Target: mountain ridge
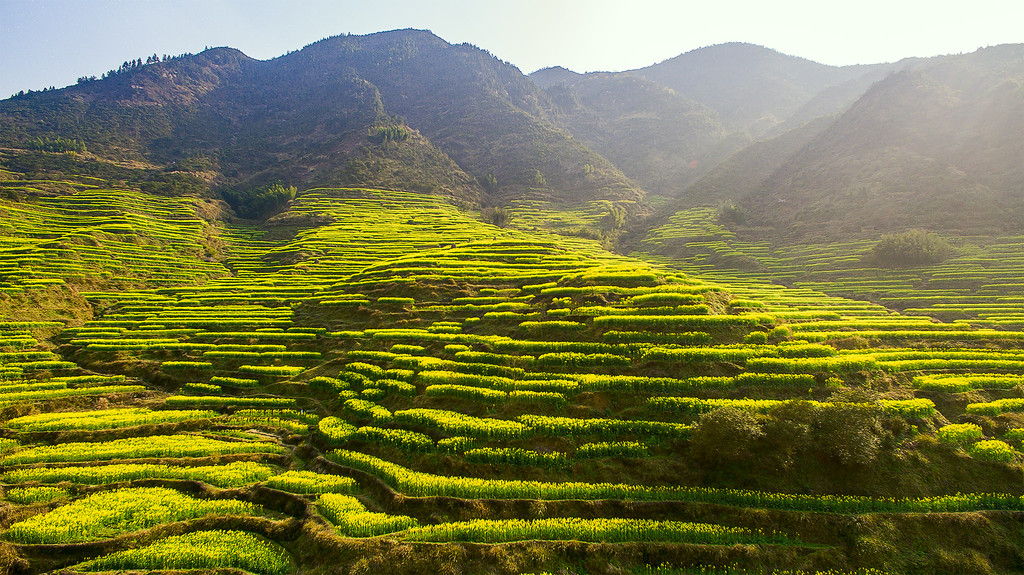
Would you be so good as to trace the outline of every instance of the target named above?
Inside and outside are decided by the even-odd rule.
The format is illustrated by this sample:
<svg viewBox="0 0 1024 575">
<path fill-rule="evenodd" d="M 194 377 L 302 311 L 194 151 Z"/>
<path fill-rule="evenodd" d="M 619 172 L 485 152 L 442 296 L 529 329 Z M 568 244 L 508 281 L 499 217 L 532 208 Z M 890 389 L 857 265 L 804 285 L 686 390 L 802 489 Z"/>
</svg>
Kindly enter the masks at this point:
<svg viewBox="0 0 1024 575">
<path fill-rule="evenodd" d="M 166 165 L 193 156 L 217 156 L 220 185 L 253 185 L 286 178 L 300 186 L 371 185 L 400 189 L 407 186 L 408 178 L 359 178 L 360 167 L 382 156 L 401 156 L 406 174 L 423 183 L 414 189 L 454 196 L 475 204 L 490 194 L 510 196 L 538 187 L 542 196 L 571 201 L 597 199 L 642 199 L 643 193 L 613 165 L 573 139 L 545 118 L 544 95 L 516 69 L 472 45 L 454 46 L 426 31 L 403 30 L 363 36 L 335 36 L 270 61 L 253 60 L 235 49 L 221 48 L 134 68 L 60 90 L 24 95 L 0 102 L 0 139 L 13 144 L 42 136 L 82 139 L 94 150 L 122 158 L 149 159 Z M 396 130 L 397 138 L 378 143 L 376 130 Z M 416 131 L 424 138 L 408 138 Z"/>
<path fill-rule="evenodd" d="M 329 37 L 272 60 L 256 60 L 226 46 L 127 69 L 64 89 L 33 93 L 0 102 L 0 144 L 25 147 L 36 138 L 79 139 L 93 152 L 115 160 L 144 162 L 172 173 L 190 163 L 205 166 L 195 187 L 254 188 L 278 182 L 300 186 L 368 186 L 440 195 L 467 206 L 508 205 L 517 200 L 543 201 L 574 208 L 602 199 L 623 204 L 633 219 L 660 204 L 669 208 L 737 201 L 760 227 L 773 227 L 783 239 L 789 230 L 833 229 L 839 234 L 912 226 L 955 229 L 954 222 L 934 209 L 916 217 L 913 205 L 926 205 L 930 186 L 943 206 L 965 206 L 972 194 L 993 209 L 963 221 L 963 232 L 1015 229 L 1013 194 L 1022 184 L 1021 169 L 1014 163 L 1024 130 L 1017 45 L 998 46 L 970 54 L 845 67 L 828 66 L 751 44 L 731 43 L 694 50 L 647 67 L 623 72 L 578 74 L 564 68 L 542 69 L 528 76 L 490 53 L 467 44 L 452 45 L 429 31 L 408 29 L 357 36 Z M 971 91 L 972 82 L 984 82 L 985 92 Z"/>
</svg>

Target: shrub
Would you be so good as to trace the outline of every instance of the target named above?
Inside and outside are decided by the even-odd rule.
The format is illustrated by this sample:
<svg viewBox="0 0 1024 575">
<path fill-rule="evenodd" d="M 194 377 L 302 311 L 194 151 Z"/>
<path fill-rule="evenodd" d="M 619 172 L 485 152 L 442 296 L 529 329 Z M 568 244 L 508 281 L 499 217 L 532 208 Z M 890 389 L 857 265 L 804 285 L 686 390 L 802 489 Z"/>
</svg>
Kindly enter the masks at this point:
<svg viewBox="0 0 1024 575">
<path fill-rule="evenodd" d="M 294 186 L 284 187 L 280 182 L 252 190 L 223 190 L 222 195 L 229 205 L 242 217 L 253 219 L 258 219 L 271 215 L 295 198 L 296 190 Z"/>
<path fill-rule="evenodd" d="M 981 427 L 972 423 L 965 423 L 963 424 L 952 424 L 944 426 L 938 430 L 937 438 L 940 442 L 957 447 L 964 448 L 973 443 L 983 438 L 983 432 Z"/>
<path fill-rule="evenodd" d="M 879 411 L 873 405 L 835 403 L 828 408 L 816 410 L 817 417 L 814 423 L 814 435 L 815 445 L 827 455 L 845 465 L 866 465 L 875 459 L 881 447 L 883 431 Z"/>
<path fill-rule="evenodd" d="M 714 462 L 720 460 L 737 461 L 751 457 L 754 445 L 764 434 L 760 422 L 755 414 L 732 407 L 723 407 L 702 415 L 691 431 L 690 442 L 691 451 L 694 457 L 709 462 Z"/>
<path fill-rule="evenodd" d="M 1016 452 L 1009 444 L 999 440 L 984 440 L 974 444 L 968 449 L 971 456 L 982 461 L 995 462 L 1010 462 L 1015 458 Z"/>
<path fill-rule="evenodd" d="M 920 230 L 912 230 L 896 234 L 884 234 L 869 254 L 869 260 L 880 267 L 897 268 L 918 266 L 932 264 L 941 262 L 948 258 L 952 248 L 948 243 L 936 234 Z"/>
</svg>

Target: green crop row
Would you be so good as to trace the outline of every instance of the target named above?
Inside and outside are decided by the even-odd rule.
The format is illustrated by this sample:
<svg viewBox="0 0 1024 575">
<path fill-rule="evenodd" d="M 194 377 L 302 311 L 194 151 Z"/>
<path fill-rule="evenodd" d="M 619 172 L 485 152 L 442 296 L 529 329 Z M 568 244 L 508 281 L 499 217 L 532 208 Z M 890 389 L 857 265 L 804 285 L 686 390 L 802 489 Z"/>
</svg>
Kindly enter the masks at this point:
<svg viewBox="0 0 1024 575">
<path fill-rule="evenodd" d="M 356 481 L 348 477 L 322 474 L 310 471 L 291 470 L 265 479 L 263 484 L 268 487 L 292 493 L 303 494 L 350 493 L 356 488 Z"/>
<path fill-rule="evenodd" d="M 560 436 L 608 436 L 629 435 L 634 437 L 641 436 L 660 436 L 676 438 L 689 436 L 690 426 L 656 421 L 591 418 L 586 419 L 535 415 L 520 415 L 515 419 L 524 425 L 533 433 Z"/>
<path fill-rule="evenodd" d="M 637 458 L 649 456 L 649 447 L 643 443 L 632 441 L 613 441 L 611 442 L 603 442 L 585 443 L 577 447 L 575 454 L 576 458 L 632 457 Z"/>
<path fill-rule="evenodd" d="M 356 431 L 356 427 L 337 417 L 329 416 L 320 420 L 318 424 L 318 429 L 322 435 L 326 437 L 331 443 L 341 443 L 348 440 Z"/>
<path fill-rule="evenodd" d="M 344 402 L 343 407 L 347 410 L 362 418 L 370 420 L 378 424 L 386 424 L 391 422 L 393 418 L 392 412 L 386 408 L 373 402 L 359 399 L 350 399 Z"/>
<path fill-rule="evenodd" d="M 638 519 L 605 518 L 595 519 L 569 518 L 517 519 L 494 520 L 478 519 L 465 522 L 455 522 L 412 528 L 401 535 L 403 539 L 414 541 L 444 542 L 465 541 L 484 543 L 500 543 L 525 540 L 546 540 L 553 541 L 566 540 L 605 543 L 615 543 L 639 541 L 685 543 L 707 545 L 766 544 L 784 544 L 790 541 L 783 536 L 776 534 L 769 535 L 743 528 L 700 523 Z"/>
<path fill-rule="evenodd" d="M 357 429 L 351 438 L 380 444 L 408 451 L 430 452 L 434 450 L 434 443 L 431 438 L 421 433 L 402 429 L 387 429 L 369 426 L 365 426 Z"/>
<path fill-rule="evenodd" d="M 542 467 L 563 467 L 569 464 L 566 454 L 561 452 L 540 452 L 515 448 L 478 448 L 465 451 L 464 456 L 465 460 L 470 463 L 496 465 L 503 466 L 508 465 Z"/>
<path fill-rule="evenodd" d="M 261 575 L 286 575 L 294 571 L 290 555 L 278 545 L 251 533 L 236 531 L 198 531 L 165 538 L 145 546 L 122 551 L 87 561 L 71 567 L 72 571 L 169 571 L 190 570 L 213 571 L 228 569 Z"/>
<path fill-rule="evenodd" d="M 154 411 L 147 408 L 124 408 L 94 411 L 45 413 L 21 417 L 7 421 L 5 427 L 24 432 L 78 430 L 93 430 L 157 424 L 218 417 L 218 413 L 211 411 L 184 411 L 170 410 Z"/>
<path fill-rule="evenodd" d="M 5 483 L 24 483 L 29 482 L 52 483 L 70 482 L 79 484 L 98 485 L 131 481 L 141 479 L 183 479 L 201 481 L 223 488 L 233 488 L 264 480 L 273 475 L 274 471 L 269 466 L 251 462 L 234 462 L 226 465 L 185 467 L 156 464 L 119 464 L 25 468 L 7 471 L 1 477 Z"/>
<path fill-rule="evenodd" d="M 229 407 L 274 408 L 287 408 L 295 405 L 296 400 L 292 398 L 268 397 L 251 397 L 245 396 L 241 397 L 225 396 L 179 396 L 169 396 L 165 400 L 165 405 L 176 407 L 183 407 L 187 406 L 196 407 L 224 408 Z"/>
<path fill-rule="evenodd" d="M 569 482 L 551 483 L 432 475 L 407 469 L 398 465 L 362 453 L 340 450 L 328 453 L 328 458 L 339 464 L 371 473 L 405 494 L 416 496 L 442 496 L 472 499 L 531 499 L 554 500 L 569 499 L 592 500 L 602 499 L 691 501 L 725 505 L 839 513 L 858 513 L 878 512 L 889 513 L 964 512 L 988 509 L 1024 510 L 1024 497 L 1003 493 L 975 493 L 916 498 L 876 498 L 861 496 L 776 493 L 732 489 Z"/>
<path fill-rule="evenodd" d="M 318 499 L 317 508 L 339 531 L 345 535 L 355 537 L 372 537 L 406 530 L 418 525 L 417 521 L 411 517 L 370 512 L 356 499 L 350 496 L 334 494 L 324 494 Z"/>
<path fill-rule="evenodd" d="M 260 508 L 250 503 L 233 500 L 199 500 L 170 489 L 155 487 L 122 489 L 106 492 L 95 493 L 42 515 L 37 515 L 11 525 L 5 535 L 12 540 L 26 544 L 67 544 L 107 538 L 120 533 L 148 528 L 156 525 L 208 515 L 260 513 Z"/>
<path fill-rule="evenodd" d="M 5 465 L 11 465 L 46 462 L 52 463 L 122 459 L 195 457 L 204 457 L 212 455 L 244 453 L 284 453 L 285 449 L 274 443 L 262 442 L 233 442 L 188 435 L 158 435 L 154 436 L 125 438 L 106 442 L 72 442 L 49 446 L 32 447 L 4 457 L 0 461 Z"/>
<path fill-rule="evenodd" d="M 527 431 L 527 427 L 519 422 L 497 419 L 474 417 L 457 412 L 433 409 L 416 408 L 394 412 L 394 421 L 398 423 L 427 427 L 440 430 L 448 434 L 493 439 L 511 439 L 521 436 Z"/>
</svg>

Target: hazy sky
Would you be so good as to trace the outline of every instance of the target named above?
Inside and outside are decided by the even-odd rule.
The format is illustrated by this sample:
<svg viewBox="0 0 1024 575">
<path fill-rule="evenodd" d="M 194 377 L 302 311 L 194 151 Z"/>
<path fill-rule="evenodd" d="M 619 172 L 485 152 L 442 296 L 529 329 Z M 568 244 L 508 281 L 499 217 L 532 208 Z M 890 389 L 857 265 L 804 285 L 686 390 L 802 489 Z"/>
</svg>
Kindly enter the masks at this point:
<svg viewBox="0 0 1024 575">
<path fill-rule="evenodd" d="M 642 67 L 699 47 L 733 41 L 749 42 L 831 65 L 893 61 L 905 57 L 968 52 L 987 45 L 1024 42 L 1024 0 L 857 0 L 849 2 L 822 0 L 167 0 L 0 0 L 0 99 L 20 90 L 69 85 L 80 76 L 99 75 L 131 58 L 202 51 L 206 46 L 232 46 L 259 60 L 272 58 L 320 39 L 343 33 L 363 34 L 399 28 L 428 29 L 451 43 L 470 42 L 528 73 L 546 66 L 561 65 L 579 72 L 599 70 L 613 71 Z"/>
</svg>

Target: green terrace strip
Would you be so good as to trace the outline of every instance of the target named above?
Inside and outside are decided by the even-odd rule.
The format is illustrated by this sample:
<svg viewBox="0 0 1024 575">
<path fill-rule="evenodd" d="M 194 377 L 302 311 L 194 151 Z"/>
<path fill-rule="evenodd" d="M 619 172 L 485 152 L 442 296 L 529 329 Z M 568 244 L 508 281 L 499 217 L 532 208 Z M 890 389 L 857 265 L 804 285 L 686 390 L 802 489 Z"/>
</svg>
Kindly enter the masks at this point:
<svg viewBox="0 0 1024 575">
<path fill-rule="evenodd" d="M 37 515 L 11 525 L 4 535 L 10 540 L 27 544 L 67 544 L 108 538 L 126 532 L 135 531 L 161 524 L 209 515 L 250 515 L 262 512 L 259 507 L 247 502 L 232 500 L 199 500 L 171 489 L 154 487 L 150 488 L 129 488 L 96 493 L 41 515 Z"/>
<path fill-rule="evenodd" d="M 218 417 L 218 413 L 211 411 L 179 411 L 173 410 L 155 411 L 145 408 L 124 408 L 94 411 L 46 413 L 15 418 L 4 423 L 4 427 L 24 432 L 76 430 L 94 430 L 178 422 L 199 419 L 206 419 Z"/>
<path fill-rule="evenodd" d="M 432 439 L 424 434 L 402 429 L 387 429 L 369 426 L 365 426 L 357 429 L 350 439 L 360 440 L 410 451 L 428 452 L 434 450 L 434 443 Z"/>
<path fill-rule="evenodd" d="M 629 331 L 609 330 L 602 333 L 602 340 L 608 344 L 641 343 L 676 344 L 681 345 L 710 345 L 713 341 L 712 336 L 706 332 L 684 332 L 662 333 L 643 331 Z"/>
<path fill-rule="evenodd" d="M 145 387 L 138 385 L 119 385 L 115 386 L 104 386 L 77 388 L 33 389 L 0 395 L 0 405 L 5 405 L 18 403 L 47 401 L 80 396 L 104 396 L 113 394 L 145 392 L 149 390 Z"/>
<path fill-rule="evenodd" d="M 976 442 L 968 448 L 968 452 L 973 457 L 985 461 L 1002 463 L 1006 463 L 1012 461 L 1017 458 L 1018 454 L 1009 444 L 999 440 L 984 440 Z"/>
<path fill-rule="evenodd" d="M 569 464 L 566 454 L 561 452 L 540 452 L 515 448 L 477 448 L 464 451 L 465 462 L 479 464 L 528 466 L 543 467 L 563 467 Z"/>
<path fill-rule="evenodd" d="M 350 496 L 328 493 L 318 497 L 317 507 L 321 514 L 336 527 L 339 532 L 350 537 L 372 537 L 407 530 L 418 525 L 417 521 L 411 517 L 370 512 L 355 498 Z"/>
<path fill-rule="evenodd" d="M 290 419 L 266 415 L 238 415 L 237 413 L 224 417 L 223 422 L 228 425 L 241 425 L 243 426 L 256 425 L 287 430 L 292 433 L 303 435 L 309 432 L 309 424 Z M 253 411 L 251 410 L 240 410 L 243 411 Z"/>
<path fill-rule="evenodd" d="M 786 358 L 778 358 L 764 357 L 747 359 L 746 365 L 749 369 L 759 371 L 771 373 L 806 373 L 867 371 L 879 368 L 873 357 L 837 356 L 836 357 Z"/>
<path fill-rule="evenodd" d="M 616 441 L 612 442 L 605 442 L 585 443 L 578 446 L 575 452 L 575 457 L 579 459 L 612 457 L 645 457 L 649 455 L 650 451 L 648 446 L 643 443 L 632 441 Z"/>
<path fill-rule="evenodd" d="M 625 434 L 633 436 L 657 436 L 681 438 L 689 436 L 690 426 L 680 424 L 655 421 L 591 418 L 587 419 L 533 415 L 519 415 L 516 420 L 528 427 L 529 432 L 536 434 L 578 436 L 596 435 L 601 436 L 615 436 Z"/>
<path fill-rule="evenodd" d="M 274 471 L 270 466 L 252 462 L 234 462 L 224 465 L 186 467 L 157 464 L 116 464 L 26 468 L 7 471 L 1 477 L 5 483 L 13 484 L 18 483 L 35 482 L 51 484 L 65 482 L 88 485 L 99 485 L 145 479 L 183 479 L 200 481 L 223 488 L 234 488 L 265 480 L 274 475 Z"/>
<path fill-rule="evenodd" d="M 426 427 L 438 429 L 448 434 L 493 439 L 512 439 L 525 435 L 528 430 L 527 426 L 518 422 L 499 419 L 479 418 L 456 412 L 444 410 L 419 408 L 395 411 L 393 420 L 397 423 Z"/>
<path fill-rule="evenodd" d="M 87 442 L 65 443 L 57 445 L 32 447 L 4 457 L 0 461 L 5 465 L 13 465 L 33 463 L 49 463 L 122 459 L 197 457 L 227 454 L 260 453 L 278 454 L 286 452 L 285 448 L 273 443 L 263 442 L 239 442 L 225 441 L 190 435 L 159 435 L 155 436 L 126 438 L 105 442 Z"/>
<path fill-rule="evenodd" d="M 231 339 L 254 340 L 313 340 L 317 339 L 317 335 L 312 333 L 296 332 L 265 332 L 261 331 L 243 332 L 211 331 L 201 331 L 196 333 L 193 337 L 199 339 Z"/>
<path fill-rule="evenodd" d="M 70 494 L 68 490 L 63 488 L 46 486 L 36 486 L 38 487 L 15 488 L 5 489 L 4 498 L 13 503 L 25 505 L 40 503 L 46 503 L 57 500 L 69 498 Z"/>
<path fill-rule="evenodd" d="M 248 365 L 242 365 L 237 368 L 238 372 L 277 377 L 292 377 L 303 372 L 305 368 L 296 366 L 270 366 Z"/>
<path fill-rule="evenodd" d="M 709 545 L 760 544 L 787 544 L 791 541 L 778 533 L 770 535 L 742 528 L 701 523 L 611 518 L 593 519 L 570 518 L 525 519 L 496 520 L 480 519 L 412 528 L 401 534 L 401 538 L 410 541 L 499 543 L 528 540 L 569 540 L 605 543 L 633 542 L 637 541 L 685 543 Z"/>
<path fill-rule="evenodd" d="M 964 392 L 974 389 L 1010 389 L 1020 385 L 1024 385 L 1024 376 L 1018 375 L 988 374 L 935 374 L 929 375 L 915 376 L 912 381 L 914 387 L 919 389 L 952 393 Z"/>
<path fill-rule="evenodd" d="M 1024 339 L 1024 332 L 1006 331 L 984 329 L 972 330 L 922 330 L 918 329 L 893 331 L 860 329 L 855 332 L 847 331 L 814 331 L 800 332 L 799 337 L 811 341 L 829 341 L 846 339 L 854 335 L 867 339 L 886 341 L 995 341 L 1018 342 Z"/>
<path fill-rule="evenodd" d="M 287 575 L 293 571 L 293 563 L 288 553 L 278 545 L 254 534 L 237 531 L 200 531 L 177 536 L 167 537 L 149 545 L 104 556 L 71 566 L 72 571 L 94 572 L 150 570 L 159 571 L 235 569 L 259 575 Z"/>
<path fill-rule="evenodd" d="M 260 384 L 259 380 L 218 376 L 212 376 L 209 381 L 212 384 L 230 387 L 247 388 L 258 387 Z"/>
<path fill-rule="evenodd" d="M 205 370 L 212 369 L 212 363 L 208 362 L 194 361 L 166 361 L 161 363 L 161 368 L 175 370 Z"/>
<path fill-rule="evenodd" d="M 739 315 L 681 315 L 677 316 L 619 315 L 596 316 L 593 320 L 594 327 L 600 329 L 634 330 L 638 329 L 662 331 L 685 329 L 696 329 L 700 330 L 731 327 L 741 327 L 752 328 L 762 325 L 769 326 L 774 324 L 776 320 L 773 316 L 762 314 L 741 314 Z"/>
<path fill-rule="evenodd" d="M 811 495 L 761 492 L 745 490 L 674 486 L 655 486 L 602 483 L 517 481 L 443 476 L 414 471 L 369 455 L 345 450 L 333 450 L 327 457 L 338 464 L 361 470 L 376 476 L 404 494 L 415 496 L 443 496 L 470 499 L 496 499 L 585 500 L 610 499 L 644 501 L 683 501 L 737 506 L 838 513 L 866 513 L 870 512 L 893 513 L 965 512 L 989 509 L 1024 510 L 1024 497 L 1003 493 L 959 494 L 917 498 L 878 498 L 844 495 Z"/>
<path fill-rule="evenodd" d="M 692 397 L 653 397 L 646 400 L 647 405 L 663 411 L 699 414 L 726 407 L 747 411 L 766 413 L 787 402 L 782 400 L 740 399 L 704 399 Z M 885 413 L 907 417 L 927 417 L 935 414 L 935 404 L 930 399 L 919 398 L 906 400 L 878 400 L 875 404 L 867 403 L 844 404 L 838 403 L 810 401 L 805 402 L 816 409 L 828 409 L 843 405 L 849 405 L 872 409 L 879 409 Z"/>
<path fill-rule="evenodd" d="M 255 409 L 241 409 L 224 418 L 224 421 L 230 424 L 256 424 L 285 429 L 294 433 L 307 434 L 311 425 L 316 425 L 320 418 L 314 414 L 292 410 L 282 409 L 259 410 Z"/>
<path fill-rule="evenodd" d="M 438 384 L 436 385 L 430 385 L 425 388 L 423 395 L 427 397 L 448 398 L 453 398 L 480 401 L 491 404 L 496 404 L 507 400 L 509 396 L 507 392 L 486 388 L 446 384 Z"/>
<path fill-rule="evenodd" d="M 1024 398 L 1007 398 L 988 402 L 972 403 L 965 406 L 965 411 L 970 414 L 997 415 L 1007 412 L 1017 412 L 1024 411 Z"/>
<path fill-rule="evenodd" d="M 940 442 L 960 448 L 965 448 L 971 444 L 984 438 L 983 430 L 979 425 L 971 423 L 965 423 L 963 424 L 951 424 L 943 426 L 938 430 L 937 437 Z"/>
<path fill-rule="evenodd" d="M 392 412 L 386 408 L 371 401 L 359 399 L 348 399 L 343 404 L 344 408 L 361 418 L 368 419 L 380 424 L 390 423 L 393 418 Z"/>
<path fill-rule="evenodd" d="M 332 443 L 340 443 L 347 440 L 355 434 L 357 428 L 353 425 L 338 417 L 331 416 L 321 419 L 318 425 L 318 431 Z"/>
<path fill-rule="evenodd" d="M 0 437 L 0 455 L 14 450 L 20 447 L 20 443 L 16 440 L 7 438 Z"/>
<path fill-rule="evenodd" d="M 236 407 L 269 408 L 287 408 L 296 405 L 296 400 L 292 398 L 268 397 L 261 397 L 205 396 L 186 396 L 178 395 L 165 398 L 165 404 L 172 407 L 211 407 L 215 408 Z"/>
<path fill-rule="evenodd" d="M 965 359 L 947 358 L 937 359 L 921 359 L 897 361 L 877 361 L 877 367 L 890 372 L 936 370 L 968 369 L 1003 370 L 1014 372 L 1024 373 L 1024 360 L 1018 359 Z"/>
<path fill-rule="evenodd" d="M 223 391 L 221 387 L 213 384 L 195 383 L 186 383 L 180 387 L 181 391 L 189 393 L 208 394 L 219 394 Z"/>
<path fill-rule="evenodd" d="M 578 367 L 582 368 L 595 367 L 629 367 L 631 363 L 629 358 L 618 355 L 606 353 L 599 353 L 591 354 L 572 352 L 543 353 L 536 359 L 536 365 L 541 366 L 564 367 Z"/>
<path fill-rule="evenodd" d="M 354 479 L 348 477 L 324 474 L 308 471 L 291 470 L 268 478 L 262 483 L 267 487 L 293 493 L 302 494 L 348 493 L 355 491 L 357 485 Z"/>
</svg>

